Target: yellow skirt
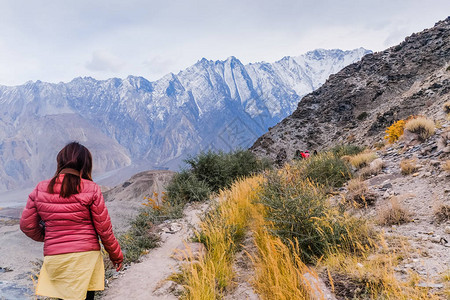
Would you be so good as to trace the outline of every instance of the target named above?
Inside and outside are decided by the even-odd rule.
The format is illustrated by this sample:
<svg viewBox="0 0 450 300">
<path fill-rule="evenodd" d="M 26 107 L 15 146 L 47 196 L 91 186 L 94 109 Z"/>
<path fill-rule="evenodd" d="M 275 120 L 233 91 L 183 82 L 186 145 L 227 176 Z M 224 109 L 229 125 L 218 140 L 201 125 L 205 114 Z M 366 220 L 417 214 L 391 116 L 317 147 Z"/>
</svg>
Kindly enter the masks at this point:
<svg viewBox="0 0 450 300">
<path fill-rule="evenodd" d="M 42 268 L 41 269 L 36 290 L 36 295 L 65 299 L 76 300 L 80 300 L 85 299 L 87 291 L 93 291 L 104 290 L 104 268 L 103 259 L 100 251 L 89 251 L 85 252 L 71 253 L 57 255 L 45 256 Z"/>
</svg>

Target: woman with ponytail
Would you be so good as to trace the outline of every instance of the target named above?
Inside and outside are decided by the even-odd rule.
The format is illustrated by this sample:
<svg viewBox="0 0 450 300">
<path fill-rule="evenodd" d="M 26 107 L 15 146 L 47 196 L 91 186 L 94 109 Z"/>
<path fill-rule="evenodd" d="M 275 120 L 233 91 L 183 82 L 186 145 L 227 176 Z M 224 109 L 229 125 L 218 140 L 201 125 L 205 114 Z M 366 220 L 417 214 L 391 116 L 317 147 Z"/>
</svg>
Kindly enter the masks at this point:
<svg viewBox="0 0 450 300">
<path fill-rule="evenodd" d="M 20 228 L 29 237 L 37 241 L 44 242 L 44 262 L 40 272 L 36 291 L 36 295 L 65 299 L 94 299 L 94 291 L 104 290 L 104 269 L 99 240 L 99 237 L 112 262 L 118 271 L 122 267 L 123 257 L 119 244 L 113 233 L 110 218 L 99 186 L 92 181 L 92 156 L 87 148 L 76 142 L 72 142 L 65 146 L 57 155 L 57 169 L 55 175 L 49 180 L 40 182 L 30 194 L 20 221 Z"/>
</svg>

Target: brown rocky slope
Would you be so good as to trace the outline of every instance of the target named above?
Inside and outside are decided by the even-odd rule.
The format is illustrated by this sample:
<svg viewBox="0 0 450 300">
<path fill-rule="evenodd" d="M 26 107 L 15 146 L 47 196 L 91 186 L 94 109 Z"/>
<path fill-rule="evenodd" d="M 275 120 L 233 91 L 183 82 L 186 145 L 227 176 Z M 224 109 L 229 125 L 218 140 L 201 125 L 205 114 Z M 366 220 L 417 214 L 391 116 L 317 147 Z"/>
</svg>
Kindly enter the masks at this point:
<svg viewBox="0 0 450 300">
<path fill-rule="evenodd" d="M 261 156 L 276 157 L 278 153 L 286 152 L 287 158 L 291 158 L 297 149 L 319 150 L 338 143 L 350 143 L 369 145 L 382 140 L 385 128 L 396 120 L 420 114 L 433 118 L 443 118 L 442 105 L 450 99 L 450 16 L 431 28 L 410 36 L 401 43 L 384 51 L 364 56 L 361 61 L 348 66 L 336 74 L 331 76 L 322 87 L 303 98 L 294 113 L 272 128 L 255 142 L 251 150 Z"/>
</svg>

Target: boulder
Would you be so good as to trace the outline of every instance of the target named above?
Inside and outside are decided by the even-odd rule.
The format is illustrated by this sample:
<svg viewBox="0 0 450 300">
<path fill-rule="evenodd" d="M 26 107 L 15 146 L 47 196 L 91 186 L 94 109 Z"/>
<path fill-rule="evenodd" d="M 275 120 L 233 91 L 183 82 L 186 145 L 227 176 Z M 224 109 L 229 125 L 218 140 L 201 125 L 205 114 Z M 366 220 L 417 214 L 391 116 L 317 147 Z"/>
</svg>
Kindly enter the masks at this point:
<svg viewBox="0 0 450 300">
<path fill-rule="evenodd" d="M 405 145 L 405 148 L 413 146 L 415 146 L 421 143 L 419 135 L 410 131 L 406 129 L 405 128 L 402 138 Z"/>
</svg>

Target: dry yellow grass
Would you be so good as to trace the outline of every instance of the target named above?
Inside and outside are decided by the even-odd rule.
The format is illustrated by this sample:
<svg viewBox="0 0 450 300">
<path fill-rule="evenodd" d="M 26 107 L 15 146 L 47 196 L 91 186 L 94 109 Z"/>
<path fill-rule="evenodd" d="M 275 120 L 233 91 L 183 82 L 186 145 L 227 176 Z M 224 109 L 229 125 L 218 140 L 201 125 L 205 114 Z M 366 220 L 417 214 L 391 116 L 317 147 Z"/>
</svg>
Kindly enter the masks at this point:
<svg viewBox="0 0 450 300">
<path fill-rule="evenodd" d="M 408 175 L 418 170 L 417 161 L 418 160 L 414 158 L 412 159 L 405 159 L 400 162 L 400 166 L 401 172 L 403 175 Z"/>
<path fill-rule="evenodd" d="M 445 104 L 444 102 L 443 109 L 446 114 L 450 114 L 450 101 L 447 101 Z"/>
<path fill-rule="evenodd" d="M 434 207 L 434 214 L 435 220 L 439 223 L 450 221 L 450 204 L 446 204 L 442 202 L 438 202 Z"/>
<path fill-rule="evenodd" d="M 373 152 L 364 152 L 350 157 L 349 160 L 350 164 L 354 167 L 358 169 L 360 169 L 364 167 L 369 165 L 371 162 L 377 158 L 376 154 Z"/>
<path fill-rule="evenodd" d="M 253 221 L 251 226 L 258 251 L 256 255 L 250 256 L 253 262 L 255 269 L 254 287 L 261 299 L 278 299 L 282 300 L 299 299 L 319 299 L 324 297 L 317 285 L 317 275 L 305 265 L 295 251 L 291 252 L 289 248 L 280 239 L 269 234 L 267 229 L 270 225 L 266 223 L 263 217 L 263 208 L 259 205 L 255 205 L 253 211 Z M 293 242 L 290 247 L 296 248 Z M 309 278 L 305 278 L 305 274 L 309 274 Z"/>
<path fill-rule="evenodd" d="M 384 163 L 382 159 L 380 158 L 376 158 L 378 159 L 373 160 L 369 165 L 364 167 L 361 170 L 360 168 L 359 174 L 361 177 L 366 178 L 370 177 L 370 176 L 379 174 L 382 170 L 384 166 Z"/>
<path fill-rule="evenodd" d="M 386 206 L 379 209 L 377 217 L 377 223 L 380 225 L 398 225 L 412 221 L 411 220 L 411 213 L 407 211 L 405 207 L 401 205 L 397 197 L 392 197 L 389 201 L 389 205 Z"/>
<path fill-rule="evenodd" d="M 405 125 L 405 129 L 406 129 L 411 132 L 418 134 L 419 138 L 423 141 L 430 137 L 430 136 L 434 134 L 435 130 L 435 125 L 434 121 L 431 120 L 424 117 L 418 117 L 416 118 L 410 119 Z"/>
<path fill-rule="evenodd" d="M 251 201 L 255 196 L 258 189 L 261 177 L 255 177 L 244 180 L 236 181 L 229 190 L 221 191 L 216 209 L 211 212 L 200 225 L 200 231 L 198 234 L 198 239 L 206 244 L 207 252 L 205 257 L 196 262 L 187 265 L 183 271 L 181 283 L 182 282 L 186 292 L 185 299 L 215 299 L 220 298 L 231 283 L 234 276 L 232 267 L 234 254 L 238 246 L 234 241 L 244 234 L 249 221 Z"/>
<path fill-rule="evenodd" d="M 342 160 L 348 163 L 350 163 L 351 157 L 353 157 L 349 155 L 345 155 L 341 157 Z"/>
<path fill-rule="evenodd" d="M 445 160 L 447 161 L 443 162 L 441 166 L 443 170 L 450 173 L 450 160 Z"/>
<path fill-rule="evenodd" d="M 441 274 L 441 281 L 444 285 L 444 289 L 442 293 L 443 296 L 447 298 L 445 299 L 450 299 L 450 269 L 449 267 L 446 271 Z"/>
<path fill-rule="evenodd" d="M 404 282 L 397 279 L 394 268 L 397 267 L 402 258 L 408 255 L 407 245 L 396 246 L 390 245 L 385 241 L 382 235 L 380 235 L 378 251 L 367 256 L 355 256 L 338 250 L 321 262 L 321 267 L 327 270 L 330 284 L 338 289 L 344 287 L 347 289 L 334 291 L 344 295 L 349 299 L 396 299 L 409 300 L 438 299 L 440 298 L 430 293 L 427 288 L 418 287 L 417 284 L 421 278 L 416 273 L 411 273 L 408 280 Z"/>
<path fill-rule="evenodd" d="M 367 191 L 368 189 L 367 184 L 360 178 L 355 178 L 350 180 L 349 180 L 347 184 L 347 188 L 349 192 L 353 192 L 362 193 Z"/>
<path fill-rule="evenodd" d="M 366 207 L 375 203 L 377 197 L 375 193 L 371 192 L 360 176 L 359 178 L 355 178 L 348 181 L 347 186 L 348 191 L 345 197 L 345 201 L 357 208 Z"/>
</svg>

